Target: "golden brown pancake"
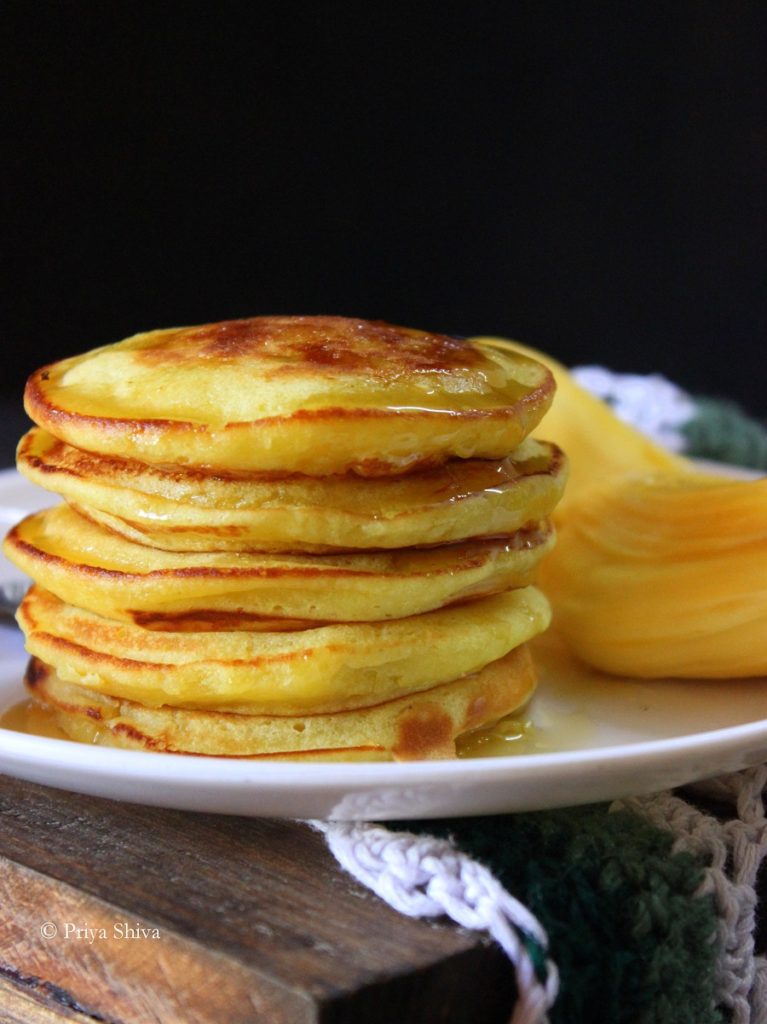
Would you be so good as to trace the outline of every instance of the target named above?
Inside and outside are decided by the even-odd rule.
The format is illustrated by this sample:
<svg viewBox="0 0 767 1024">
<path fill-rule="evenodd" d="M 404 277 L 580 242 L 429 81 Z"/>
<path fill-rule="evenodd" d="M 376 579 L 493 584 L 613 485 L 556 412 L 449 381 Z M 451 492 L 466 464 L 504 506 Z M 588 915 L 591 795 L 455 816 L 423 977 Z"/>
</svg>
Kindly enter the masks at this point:
<svg viewBox="0 0 767 1024">
<path fill-rule="evenodd" d="M 161 705 L 265 714 L 315 714 L 362 707 L 424 690 L 477 671 L 532 638 L 547 627 L 551 613 L 544 597 L 533 587 L 513 590 L 458 606 L 386 622 L 337 624 L 292 632 L 163 632 L 119 622 L 70 606 L 36 585 L 23 600 L 17 616 L 29 653 L 54 668 L 61 678 L 93 690 L 156 707 Z"/>
<path fill-rule="evenodd" d="M 531 583 L 540 558 L 553 546 L 553 529 L 543 522 L 504 539 L 470 542 L 427 549 L 407 549 L 370 554 L 290 555 L 167 552 L 133 543 L 86 520 L 65 504 L 27 517 L 10 532 L 3 547 L 7 557 L 32 578 L 65 602 L 110 618 L 134 622 L 149 629 L 180 631 L 221 630 L 287 630 L 329 623 L 402 618 Z"/>
<path fill-rule="evenodd" d="M 37 427 L 22 438 L 17 455 L 18 469 L 32 481 L 60 495 L 93 520 L 134 541 L 173 551 L 300 551 L 319 553 L 341 550 L 385 549 L 450 543 L 480 536 L 505 536 L 549 515 L 561 497 L 567 473 L 566 459 L 556 447 L 527 438 L 509 457 L 501 460 L 452 460 L 436 468 L 399 476 L 364 479 L 352 474 L 316 478 L 297 475 L 277 478 L 176 467 L 161 467 L 79 451 Z"/>
<path fill-rule="evenodd" d="M 161 465 L 213 466 L 220 470 L 260 470 L 324 475 L 352 471 L 368 476 L 385 475 L 441 462 L 450 457 L 503 458 L 536 426 L 551 402 L 554 386 L 551 373 L 539 363 L 524 356 L 450 337 L 374 322 L 338 317 L 274 317 L 246 319 L 145 333 L 47 366 L 33 374 L 26 387 L 25 404 L 30 417 L 58 438 L 81 449 Z"/>
<path fill-rule="evenodd" d="M 270 757 L 384 760 L 409 760 L 455 756 L 455 737 L 493 723 L 523 705 L 534 691 L 535 675 L 527 648 L 522 646 L 474 674 L 416 694 L 396 698 L 370 707 L 327 714 L 298 714 L 294 716 L 265 716 L 161 707 L 155 708 L 111 697 L 62 680 L 50 667 L 33 657 L 25 680 L 34 697 L 53 710 L 58 726 L 75 740 L 133 749 L 235 757 Z"/>
</svg>

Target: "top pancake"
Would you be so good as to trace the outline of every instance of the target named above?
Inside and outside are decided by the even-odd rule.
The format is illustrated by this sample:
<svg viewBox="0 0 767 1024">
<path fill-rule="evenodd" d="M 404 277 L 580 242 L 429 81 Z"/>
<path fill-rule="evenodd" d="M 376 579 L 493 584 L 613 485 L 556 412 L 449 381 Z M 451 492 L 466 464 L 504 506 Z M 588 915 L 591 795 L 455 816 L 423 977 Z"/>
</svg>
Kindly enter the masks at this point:
<svg viewBox="0 0 767 1024">
<path fill-rule="evenodd" d="M 185 328 L 149 332 L 53 364 L 34 373 L 26 386 L 25 405 L 30 417 L 61 440 L 87 451 L 138 459 L 151 464 L 207 466 L 230 470 L 298 472 L 316 476 L 352 471 L 372 477 L 437 464 L 452 456 L 495 458 L 506 456 L 536 426 L 551 402 L 555 383 L 549 371 L 532 359 L 455 338 L 380 323 L 337 317 L 259 317 Z"/>
</svg>

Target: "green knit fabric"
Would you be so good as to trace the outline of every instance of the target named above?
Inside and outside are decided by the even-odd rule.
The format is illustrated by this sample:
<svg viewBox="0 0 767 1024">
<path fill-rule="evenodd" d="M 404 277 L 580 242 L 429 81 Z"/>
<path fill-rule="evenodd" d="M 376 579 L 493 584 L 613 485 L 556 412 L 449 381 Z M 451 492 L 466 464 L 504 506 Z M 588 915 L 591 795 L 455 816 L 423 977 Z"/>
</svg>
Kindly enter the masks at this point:
<svg viewBox="0 0 767 1024">
<path fill-rule="evenodd" d="M 560 969 L 560 994 L 550 1016 L 551 1024 L 722 1024 L 724 1019 L 714 1005 L 714 983 L 717 954 L 717 915 L 711 899 L 695 895 L 703 877 L 702 865 L 687 854 L 671 854 L 672 836 L 627 812 L 608 813 L 606 805 L 516 815 L 389 824 L 394 828 L 452 838 L 456 846 L 488 867 L 499 880 L 538 917 L 550 936 L 550 954 Z M 534 964 L 543 965 L 543 951 L 532 949 Z"/>
<path fill-rule="evenodd" d="M 686 444 L 685 453 L 689 455 L 757 469 L 767 470 L 767 427 L 747 415 L 738 404 L 730 401 L 698 397 L 694 399 L 697 414 L 680 429 Z"/>
</svg>

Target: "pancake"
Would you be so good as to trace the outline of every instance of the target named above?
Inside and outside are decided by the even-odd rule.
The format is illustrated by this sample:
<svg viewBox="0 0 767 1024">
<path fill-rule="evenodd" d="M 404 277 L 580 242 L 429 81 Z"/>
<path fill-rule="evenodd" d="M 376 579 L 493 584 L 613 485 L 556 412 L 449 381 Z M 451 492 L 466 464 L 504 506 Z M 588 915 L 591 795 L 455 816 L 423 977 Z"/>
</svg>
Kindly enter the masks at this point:
<svg viewBox="0 0 767 1024">
<path fill-rule="evenodd" d="M 247 629 L 263 631 L 302 628 L 327 622 L 348 622 L 402 618 L 531 583 L 540 558 L 553 547 L 553 530 L 546 523 L 536 524 L 507 538 L 422 549 L 326 556 L 223 553 L 174 553 L 138 545 L 96 526 L 64 504 L 27 517 L 10 532 L 4 544 L 5 555 L 22 570 L 63 601 L 113 619 L 134 622 L 149 629 L 183 631 Z"/>
<path fill-rule="evenodd" d="M 160 707 L 151 709 L 133 702 L 116 699 L 61 680 L 51 668 L 33 658 L 27 672 L 27 684 L 34 696 L 53 711 L 58 725 L 74 740 L 132 749 L 236 757 L 272 757 L 384 760 L 407 760 L 455 756 L 455 737 L 491 723 L 523 706 L 535 688 L 535 676 L 527 647 L 520 647 L 476 673 L 417 694 L 402 697 L 360 710 L 343 711 L 333 714 L 301 714 L 291 717 L 250 715 Z"/>
<path fill-rule="evenodd" d="M 264 714 L 316 714 L 363 707 L 427 689 L 477 671 L 532 638 L 547 627 L 551 613 L 544 597 L 533 587 L 513 590 L 458 606 L 387 622 L 338 624 L 286 633 L 224 632 L 163 632 L 114 621 L 64 603 L 43 588 L 34 585 L 22 602 L 17 615 L 29 653 L 54 668 L 62 679 L 113 696 L 155 707 L 162 705 Z"/>
<path fill-rule="evenodd" d="M 567 473 L 566 461 L 559 448 L 527 438 L 509 457 L 501 460 L 452 460 L 436 468 L 404 475 L 366 479 L 351 474 L 322 477 L 293 476 L 271 479 L 256 475 L 235 475 L 177 467 L 161 467 L 84 452 L 65 444 L 37 427 L 23 437 L 17 452 L 17 467 L 31 481 L 60 495 L 93 520 L 131 540 L 167 550 L 303 551 L 316 554 L 339 550 L 385 549 L 450 543 L 480 536 L 505 536 L 550 514 L 562 495 Z"/>
<path fill-rule="evenodd" d="M 550 371 L 528 357 L 459 339 L 380 323 L 337 317 L 277 317 L 261 317 L 144 333 L 44 367 L 29 378 L 24 404 L 32 419 L 61 440 L 84 450 L 162 465 L 212 466 L 220 470 L 260 470 L 325 475 L 353 471 L 370 477 L 440 463 L 449 457 L 503 458 L 529 434 L 549 407 L 555 386 Z"/>
</svg>

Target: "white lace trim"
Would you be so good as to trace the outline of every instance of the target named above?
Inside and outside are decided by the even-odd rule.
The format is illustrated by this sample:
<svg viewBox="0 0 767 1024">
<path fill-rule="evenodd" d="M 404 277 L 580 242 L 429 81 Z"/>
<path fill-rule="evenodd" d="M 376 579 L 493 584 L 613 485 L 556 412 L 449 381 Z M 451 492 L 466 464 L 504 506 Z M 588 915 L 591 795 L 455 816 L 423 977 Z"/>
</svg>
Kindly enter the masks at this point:
<svg viewBox="0 0 767 1024">
<path fill-rule="evenodd" d="M 558 992 L 558 976 L 555 964 L 547 958 L 545 983 L 540 983 L 524 942 L 529 935 L 545 950 L 549 947 L 544 929 L 527 908 L 506 891 L 488 870 L 455 848 L 449 841 L 425 835 L 391 831 L 382 826 L 363 822 L 315 822 L 311 825 L 325 834 L 330 850 L 342 866 L 399 912 L 415 917 L 447 916 L 465 928 L 487 932 L 505 950 L 515 969 L 518 997 L 511 1019 L 512 1024 L 543 1024 Z M 756 888 L 759 869 L 767 853 L 767 820 L 764 807 L 767 765 L 689 786 L 687 791 L 732 807 L 732 816 L 721 821 L 671 792 L 616 800 L 610 811 L 626 810 L 674 834 L 673 853 L 686 852 L 704 860 L 704 880 L 695 896 L 712 898 L 719 921 L 717 943 L 719 949 L 715 995 L 716 1005 L 729 1011 L 731 1024 L 767 1024 L 767 957 L 756 954 L 754 932 L 758 896 Z"/>
<path fill-rule="evenodd" d="M 679 797 L 667 792 L 651 796 L 627 798 L 614 804 L 610 810 L 628 809 L 658 827 L 668 829 L 675 837 L 672 849 L 675 853 L 683 851 L 703 858 L 706 865 L 704 880 L 697 895 L 712 897 L 719 920 L 719 958 L 717 978 L 716 1004 L 730 1011 L 730 1024 L 765 1024 L 767 1020 L 767 958 L 755 955 L 754 932 L 758 896 L 756 889 L 759 868 L 767 853 L 767 822 L 764 811 L 763 795 L 767 779 L 767 766 L 760 766 L 746 771 L 725 776 L 689 787 L 689 792 L 733 806 L 736 815 L 724 821 L 705 813 Z"/>
<path fill-rule="evenodd" d="M 685 449 L 685 438 L 679 429 L 696 416 L 695 402 L 683 391 L 660 375 L 617 374 L 600 366 L 583 366 L 572 369 L 572 375 L 579 384 L 597 397 L 609 403 L 616 415 L 671 451 L 680 452 Z"/>
<path fill-rule="evenodd" d="M 555 965 L 548 959 L 545 983 L 541 983 L 525 946 L 525 937 L 533 938 L 544 951 L 549 944 L 544 929 L 527 908 L 507 892 L 487 869 L 458 850 L 448 841 L 425 835 L 391 831 L 381 826 L 359 822 L 313 822 L 312 827 L 324 832 L 330 849 L 340 864 L 356 878 L 401 913 L 415 917 L 447 916 L 464 928 L 487 932 L 506 952 L 515 970 L 518 996 L 510 1024 L 545 1024 L 547 1011 L 553 1004 L 558 990 L 558 977 Z"/>
</svg>

